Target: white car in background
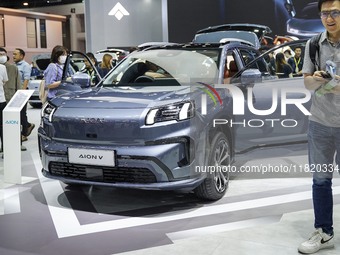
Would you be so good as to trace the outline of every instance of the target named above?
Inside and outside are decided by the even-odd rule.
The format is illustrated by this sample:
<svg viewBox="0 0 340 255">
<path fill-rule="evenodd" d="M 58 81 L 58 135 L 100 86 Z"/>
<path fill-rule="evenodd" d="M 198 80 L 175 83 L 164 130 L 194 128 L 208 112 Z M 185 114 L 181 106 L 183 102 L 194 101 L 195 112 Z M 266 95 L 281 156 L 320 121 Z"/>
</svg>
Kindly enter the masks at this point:
<svg viewBox="0 0 340 255">
<path fill-rule="evenodd" d="M 49 64 L 50 62 L 51 54 L 37 54 L 39 55 L 34 55 L 31 59 L 32 63 L 36 66 L 40 74 L 35 76 L 31 76 L 30 80 L 28 84 L 28 89 L 33 90 L 35 90 L 34 91 L 28 102 L 32 107 L 37 108 L 38 108 L 42 106 L 42 102 L 39 98 L 39 86 L 43 77 L 43 73 Z"/>
<path fill-rule="evenodd" d="M 113 57 L 113 61 L 112 65 L 114 66 L 129 54 L 129 52 L 125 50 L 119 49 L 103 49 L 105 50 L 100 50 L 95 53 L 94 55 L 97 60 L 97 66 L 99 66 L 100 67 L 103 57 L 105 54 L 109 54 Z"/>
</svg>

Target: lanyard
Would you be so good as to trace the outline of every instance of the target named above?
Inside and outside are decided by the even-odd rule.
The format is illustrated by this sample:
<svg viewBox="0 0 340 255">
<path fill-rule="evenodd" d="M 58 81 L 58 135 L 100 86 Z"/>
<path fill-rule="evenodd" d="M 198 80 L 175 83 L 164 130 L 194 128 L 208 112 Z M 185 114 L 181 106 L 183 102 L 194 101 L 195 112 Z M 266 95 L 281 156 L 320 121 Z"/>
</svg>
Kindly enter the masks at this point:
<svg viewBox="0 0 340 255">
<path fill-rule="evenodd" d="M 90 75 L 91 79 L 91 84 L 93 82 L 94 70 L 93 70 L 91 74 L 90 74 L 89 70 L 87 71 L 88 75 Z"/>
<path fill-rule="evenodd" d="M 297 68 L 301 60 L 301 56 L 298 61 L 297 63 L 295 56 L 294 59 L 295 63 Z"/>
</svg>

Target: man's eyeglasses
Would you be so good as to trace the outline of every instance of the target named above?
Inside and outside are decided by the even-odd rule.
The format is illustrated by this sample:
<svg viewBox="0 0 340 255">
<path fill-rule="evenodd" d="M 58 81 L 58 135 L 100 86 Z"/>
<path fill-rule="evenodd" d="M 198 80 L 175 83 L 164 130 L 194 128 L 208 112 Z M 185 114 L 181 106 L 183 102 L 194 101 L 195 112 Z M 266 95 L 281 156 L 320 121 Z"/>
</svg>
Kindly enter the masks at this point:
<svg viewBox="0 0 340 255">
<path fill-rule="evenodd" d="M 340 11 L 338 10 L 334 10 L 332 11 L 324 11 L 319 13 L 321 19 L 327 19 L 329 15 L 333 18 L 335 19 L 339 17 Z"/>
</svg>

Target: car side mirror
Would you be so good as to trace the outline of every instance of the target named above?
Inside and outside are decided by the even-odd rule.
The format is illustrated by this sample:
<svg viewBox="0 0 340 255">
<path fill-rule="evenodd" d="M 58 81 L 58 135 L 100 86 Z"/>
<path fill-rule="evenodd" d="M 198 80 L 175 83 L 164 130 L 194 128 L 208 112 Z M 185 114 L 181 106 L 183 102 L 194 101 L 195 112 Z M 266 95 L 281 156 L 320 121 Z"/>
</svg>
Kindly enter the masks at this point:
<svg viewBox="0 0 340 255">
<path fill-rule="evenodd" d="M 73 84 L 79 86 L 84 89 L 85 88 L 87 88 L 91 87 L 91 78 L 88 74 L 84 73 L 82 73 L 76 72 L 71 78 Z"/>
<path fill-rule="evenodd" d="M 241 83 L 244 85 L 257 83 L 262 82 L 262 76 L 261 72 L 257 69 L 246 69 L 241 75 Z"/>
</svg>

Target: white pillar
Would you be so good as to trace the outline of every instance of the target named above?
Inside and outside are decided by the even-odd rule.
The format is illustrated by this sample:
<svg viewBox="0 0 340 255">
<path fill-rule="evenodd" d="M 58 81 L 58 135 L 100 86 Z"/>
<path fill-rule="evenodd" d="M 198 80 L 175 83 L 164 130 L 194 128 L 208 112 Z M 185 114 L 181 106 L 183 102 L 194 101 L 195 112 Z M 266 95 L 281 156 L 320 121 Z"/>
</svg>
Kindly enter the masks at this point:
<svg viewBox="0 0 340 255">
<path fill-rule="evenodd" d="M 71 13 L 70 24 L 70 31 L 71 49 L 69 50 L 76 51 L 78 50 L 78 45 L 77 28 L 77 18 L 75 13 Z"/>
</svg>

